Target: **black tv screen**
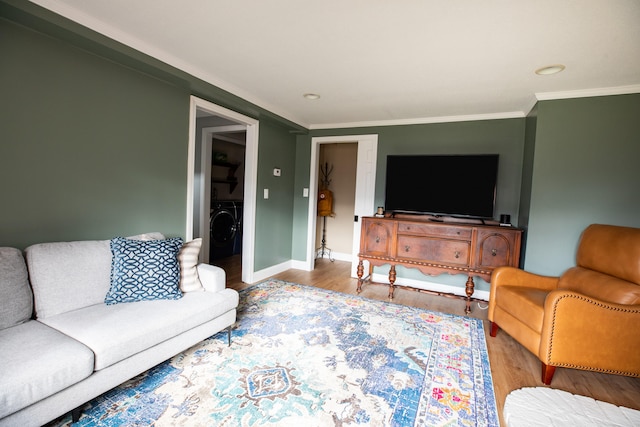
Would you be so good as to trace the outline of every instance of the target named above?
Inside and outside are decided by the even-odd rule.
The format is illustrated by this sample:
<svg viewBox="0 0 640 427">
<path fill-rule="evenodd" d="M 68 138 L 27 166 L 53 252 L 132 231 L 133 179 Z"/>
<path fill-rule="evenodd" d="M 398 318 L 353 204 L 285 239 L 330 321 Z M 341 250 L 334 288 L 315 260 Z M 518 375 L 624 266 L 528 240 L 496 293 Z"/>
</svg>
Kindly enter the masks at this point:
<svg viewBox="0 0 640 427">
<path fill-rule="evenodd" d="M 418 213 L 445 216 L 457 216 L 487 219 L 494 217 L 494 210 L 499 156 L 494 153 L 484 155 L 388 155 L 387 160 L 385 202 L 385 210 L 400 213 Z"/>
</svg>

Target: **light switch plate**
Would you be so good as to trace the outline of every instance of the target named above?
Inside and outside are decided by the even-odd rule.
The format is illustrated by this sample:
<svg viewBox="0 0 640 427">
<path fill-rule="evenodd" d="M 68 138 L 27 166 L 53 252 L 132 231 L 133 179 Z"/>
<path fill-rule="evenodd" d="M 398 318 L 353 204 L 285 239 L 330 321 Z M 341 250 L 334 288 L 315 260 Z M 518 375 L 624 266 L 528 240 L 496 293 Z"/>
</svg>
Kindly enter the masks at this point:
<svg viewBox="0 0 640 427">
<path fill-rule="evenodd" d="M 269 197 L 269 190 L 270 189 L 266 188 L 263 190 L 264 198 L 264 199 L 268 199 Z"/>
</svg>

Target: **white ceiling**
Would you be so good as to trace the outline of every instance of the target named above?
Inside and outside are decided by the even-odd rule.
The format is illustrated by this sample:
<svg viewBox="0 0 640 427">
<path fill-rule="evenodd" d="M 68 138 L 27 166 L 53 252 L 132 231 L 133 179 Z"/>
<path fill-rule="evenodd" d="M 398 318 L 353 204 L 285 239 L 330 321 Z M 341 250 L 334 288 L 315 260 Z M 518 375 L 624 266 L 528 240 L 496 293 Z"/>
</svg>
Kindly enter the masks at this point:
<svg viewBox="0 0 640 427">
<path fill-rule="evenodd" d="M 640 0 L 449 0 L 180 0 L 33 0 L 40 5 L 187 72 L 309 129 L 377 124 L 418 123 L 525 116 L 537 100 L 640 92 Z M 535 69 L 552 64 L 564 64 L 567 70 L 552 76 L 536 76 Z M 322 95 L 318 101 L 307 100 L 301 95 L 311 92 Z"/>
</svg>

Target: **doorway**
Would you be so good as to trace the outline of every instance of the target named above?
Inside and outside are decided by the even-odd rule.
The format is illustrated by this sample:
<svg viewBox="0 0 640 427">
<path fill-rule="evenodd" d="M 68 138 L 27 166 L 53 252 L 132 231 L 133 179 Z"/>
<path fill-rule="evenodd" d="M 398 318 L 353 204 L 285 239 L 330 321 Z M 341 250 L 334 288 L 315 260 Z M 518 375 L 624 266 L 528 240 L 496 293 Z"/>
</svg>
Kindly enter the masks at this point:
<svg viewBox="0 0 640 427">
<path fill-rule="evenodd" d="M 309 198 L 307 249 L 307 267 L 309 271 L 313 270 L 315 260 L 317 244 L 316 238 L 317 220 L 317 197 L 319 185 L 318 181 L 320 161 L 320 148 L 321 144 L 345 143 L 357 143 L 356 178 L 352 248 L 350 256 L 352 277 L 357 277 L 357 269 L 360 238 L 361 217 L 373 215 L 375 207 L 375 184 L 378 138 L 378 134 L 354 135 L 323 137 L 312 137 L 310 172 L 310 194 L 315 195 Z"/>
<path fill-rule="evenodd" d="M 246 148 L 246 125 L 227 125 L 203 128 L 203 133 L 211 136 L 211 144 L 207 139 L 207 144 L 203 146 L 204 158 L 208 160 L 210 171 L 210 191 L 205 190 L 205 194 L 210 196 L 209 244 L 204 247 L 203 261 L 220 263 L 222 259 L 234 256 L 241 255 L 243 228 L 244 184 Z M 198 123 L 203 125 L 212 118 L 199 119 Z"/>
<path fill-rule="evenodd" d="M 243 164 L 242 189 L 234 189 L 238 201 L 242 200 L 242 209 L 234 209 L 236 221 L 242 224 L 242 237 L 240 242 L 235 242 L 236 247 L 241 247 L 242 269 L 241 280 L 246 283 L 253 283 L 253 267 L 255 232 L 255 190 L 257 181 L 258 121 L 199 98 L 191 96 L 190 127 L 188 158 L 187 225 L 186 239 L 190 240 L 200 236 L 203 240 L 203 248 L 200 255 L 200 262 L 209 262 L 211 258 L 211 243 L 212 193 L 214 187 L 212 180 L 223 180 L 216 177 L 217 171 L 212 172 L 215 153 L 213 148 L 214 138 L 228 141 L 232 139 L 239 144 L 238 135 L 243 135 L 244 151 L 244 159 L 230 162 L 228 157 L 225 162 L 220 156 L 224 152 L 219 151 L 219 160 L 229 179 L 230 164 Z M 229 189 L 227 196 L 233 193 L 231 180 L 222 185 Z M 235 174 L 241 168 L 237 167 L 233 177 L 238 178 Z"/>
<path fill-rule="evenodd" d="M 316 228 L 316 242 L 321 242 L 316 250 L 316 259 L 326 258 L 330 260 L 351 261 L 353 224 L 355 202 L 357 151 L 357 143 L 326 143 L 320 145 L 319 158 L 320 172 L 319 176 L 318 213 Z"/>
</svg>

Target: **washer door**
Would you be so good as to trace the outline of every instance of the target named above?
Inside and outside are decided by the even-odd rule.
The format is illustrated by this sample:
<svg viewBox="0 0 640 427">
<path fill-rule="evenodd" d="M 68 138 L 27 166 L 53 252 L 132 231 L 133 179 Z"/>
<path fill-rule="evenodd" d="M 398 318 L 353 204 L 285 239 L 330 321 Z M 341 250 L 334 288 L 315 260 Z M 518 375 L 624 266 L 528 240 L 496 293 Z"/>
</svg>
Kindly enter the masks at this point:
<svg viewBox="0 0 640 427">
<path fill-rule="evenodd" d="M 231 246 L 233 245 L 234 239 L 237 231 L 235 218 L 229 210 L 222 209 L 214 212 L 210 219 L 210 227 L 211 245 L 220 248 Z"/>
</svg>

